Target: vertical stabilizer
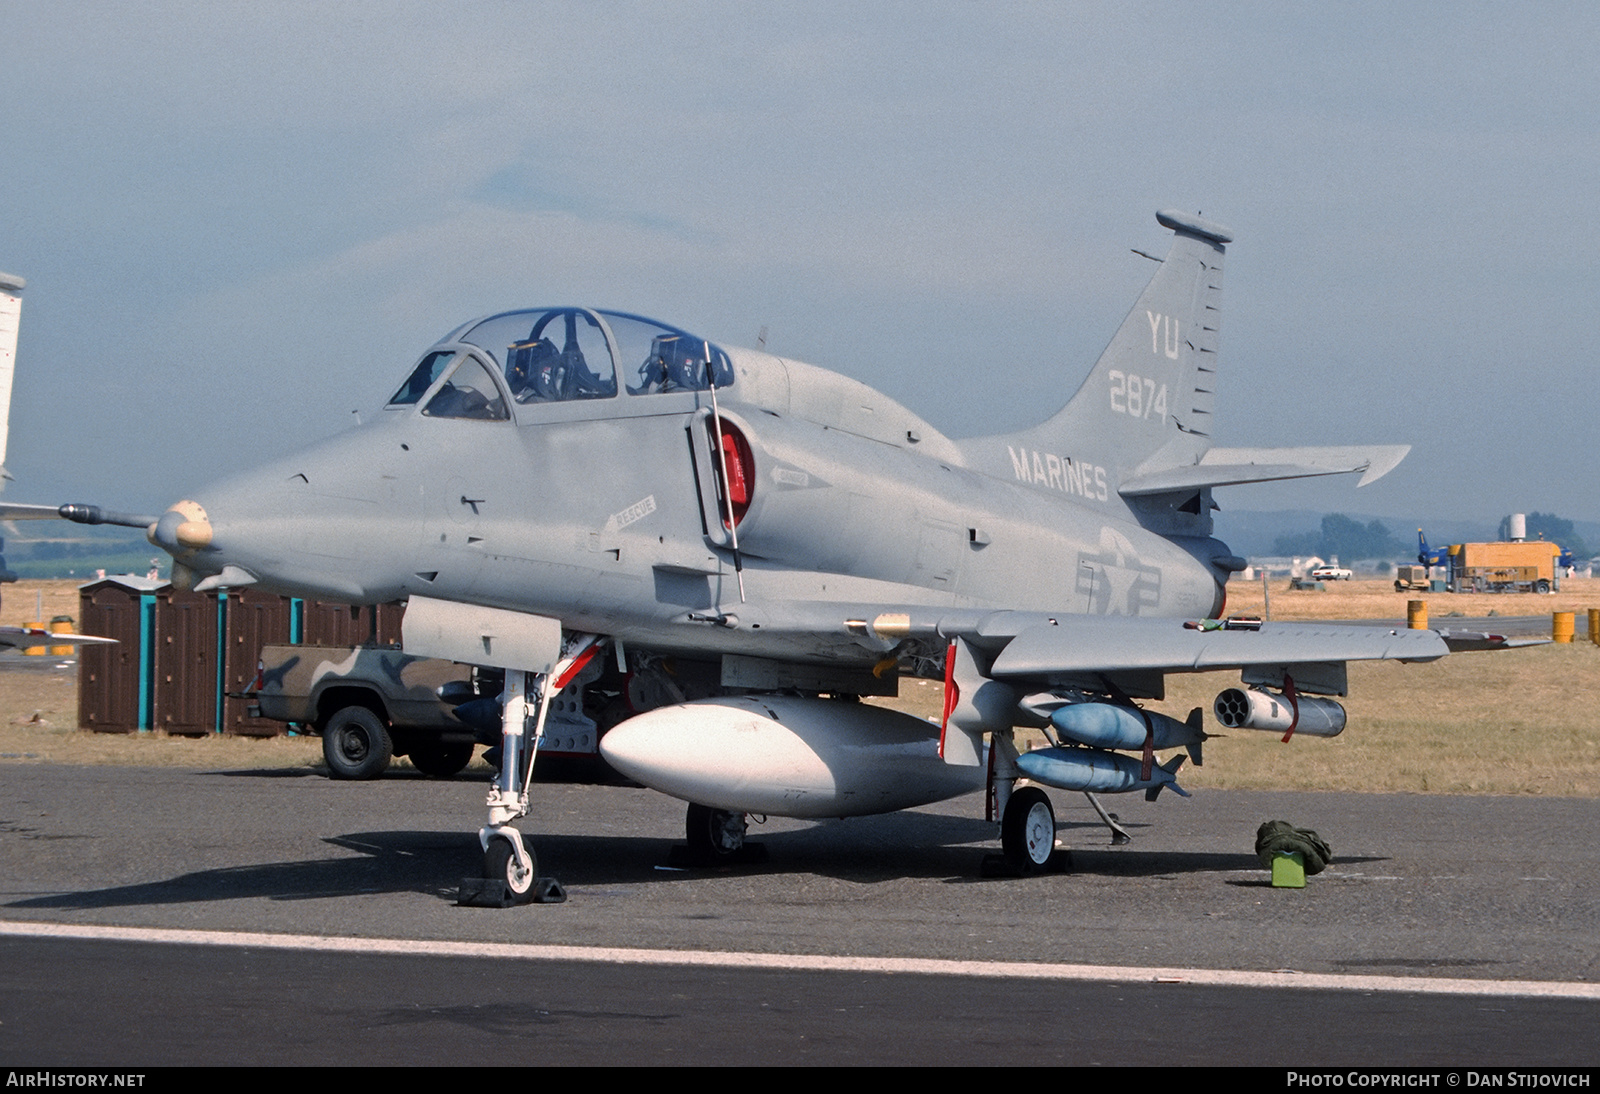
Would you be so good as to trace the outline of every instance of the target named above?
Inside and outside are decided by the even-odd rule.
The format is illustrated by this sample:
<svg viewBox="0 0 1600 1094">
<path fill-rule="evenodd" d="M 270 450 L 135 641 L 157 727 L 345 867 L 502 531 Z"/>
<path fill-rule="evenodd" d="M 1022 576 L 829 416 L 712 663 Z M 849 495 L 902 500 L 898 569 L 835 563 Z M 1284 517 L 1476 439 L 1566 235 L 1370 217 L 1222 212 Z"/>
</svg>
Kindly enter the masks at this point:
<svg viewBox="0 0 1600 1094">
<path fill-rule="evenodd" d="M 1014 435 L 976 439 L 963 444 L 975 461 L 993 464 L 1003 476 L 1033 481 L 1041 475 L 1065 481 L 1064 491 L 1106 501 L 1115 496 L 1117 484 L 1135 474 L 1196 464 L 1211 444 L 1224 251 L 1232 237 L 1224 227 L 1196 217 L 1164 209 L 1156 215 L 1159 223 L 1176 234 L 1169 252 L 1086 379 L 1062 410 L 1039 426 Z M 1071 482 L 1093 473 L 1095 489 L 1074 490 Z"/>
<path fill-rule="evenodd" d="M 9 426 L 9 415 L 19 326 L 21 301 L 20 294 L 25 285 L 23 278 L 0 272 L 0 491 L 11 477 L 5 468 Z"/>
</svg>

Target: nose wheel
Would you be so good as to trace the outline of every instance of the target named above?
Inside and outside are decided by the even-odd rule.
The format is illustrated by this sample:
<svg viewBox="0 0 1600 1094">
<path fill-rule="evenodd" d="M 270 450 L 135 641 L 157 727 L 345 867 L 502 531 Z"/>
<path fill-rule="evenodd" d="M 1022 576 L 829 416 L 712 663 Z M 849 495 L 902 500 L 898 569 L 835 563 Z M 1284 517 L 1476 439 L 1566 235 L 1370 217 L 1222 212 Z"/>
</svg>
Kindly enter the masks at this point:
<svg viewBox="0 0 1600 1094">
<path fill-rule="evenodd" d="M 482 878 L 462 878 L 459 902 L 465 906 L 503 908 L 534 903 L 560 903 L 566 901 L 566 891 L 555 878 L 539 876 L 536 856 L 517 830 L 508 826 L 485 828 L 479 835 L 484 847 Z"/>
<path fill-rule="evenodd" d="M 523 854 L 519 856 L 518 849 L 509 838 L 499 836 L 490 839 L 484 854 L 483 874 L 486 879 L 503 882 L 513 904 L 525 904 L 532 901 L 538 878 L 536 857 L 531 849 L 523 848 Z"/>
</svg>

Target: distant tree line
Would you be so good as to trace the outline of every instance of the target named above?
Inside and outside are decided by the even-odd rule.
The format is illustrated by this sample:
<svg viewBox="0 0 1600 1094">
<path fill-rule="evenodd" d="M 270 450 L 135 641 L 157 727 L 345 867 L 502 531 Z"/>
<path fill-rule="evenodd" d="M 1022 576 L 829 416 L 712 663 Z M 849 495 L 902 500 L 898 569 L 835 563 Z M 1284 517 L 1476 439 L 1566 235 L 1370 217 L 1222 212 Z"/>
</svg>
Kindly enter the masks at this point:
<svg viewBox="0 0 1600 1094">
<path fill-rule="evenodd" d="M 1576 532 L 1572 521 L 1563 519 L 1552 513 L 1541 513 L 1536 511 L 1526 514 L 1526 534 L 1528 539 L 1542 539 L 1559 545 L 1565 550 L 1570 551 L 1575 559 L 1586 559 L 1591 557 L 1590 548 Z M 1510 514 L 1500 521 L 1498 533 L 1500 540 L 1510 539 Z"/>
<path fill-rule="evenodd" d="M 1279 536 L 1274 541 L 1273 553 L 1278 556 L 1337 558 L 1346 563 L 1366 559 L 1412 559 L 1417 549 L 1408 539 L 1404 542 L 1396 538 L 1381 521 L 1375 520 L 1365 525 L 1341 513 L 1331 513 L 1322 518 L 1320 530 Z M 1542 539 L 1558 544 L 1579 560 L 1591 557 L 1590 548 L 1575 531 L 1573 522 L 1548 513 L 1532 512 L 1526 515 L 1526 532 L 1529 539 Z M 1500 521 L 1498 539 L 1509 539 L 1510 515 Z"/>
<path fill-rule="evenodd" d="M 1338 558 L 1345 563 L 1361 559 L 1395 559 L 1415 554 L 1415 550 L 1396 538 L 1380 520 L 1365 525 L 1341 513 L 1330 513 L 1322 518 L 1320 531 L 1291 534 L 1277 537 L 1274 544 L 1274 554 L 1283 556 Z"/>
<path fill-rule="evenodd" d="M 15 559 L 47 560 L 75 559 L 105 553 L 107 547 L 102 543 L 89 543 L 69 541 L 52 541 L 48 540 L 29 543 L 20 543 L 14 546 L 10 552 Z"/>
</svg>

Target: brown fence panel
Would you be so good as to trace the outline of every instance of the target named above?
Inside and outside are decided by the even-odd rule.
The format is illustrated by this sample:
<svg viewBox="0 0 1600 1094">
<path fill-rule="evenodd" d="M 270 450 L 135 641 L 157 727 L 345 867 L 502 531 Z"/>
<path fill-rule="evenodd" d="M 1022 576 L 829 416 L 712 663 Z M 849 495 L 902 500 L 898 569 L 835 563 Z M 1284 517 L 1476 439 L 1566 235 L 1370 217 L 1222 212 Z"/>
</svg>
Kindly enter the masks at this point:
<svg viewBox="0 0 1600 1094">
<path fill-rule="evenodd" d="M 304 644 L 327 646 L 353 646 L 373 644 L 399 648 L 401 641 L 401 622 L 404 607 L 397 603 L 374 606 L 354 606 L 309 600 L 304 603 Z"/>
<path fill-rule="evenodd" d="M 156 593 L 156 634 L 153 727 L 182 735 L 202 735 L 217 731 L 217 603 L 211 596 L 169 589 Z"/>
<path fill-rule="evenodd" d="M 264 645 L 288 643 L 290 636 L 290 605 L 288 599 L 278 595 L 245 590 L 230 593 L 227 602 L 224 676 L 223 733 L 251 736 L 275 736 L 287 731 L 283 722 L 249 716 L 247 700 L 234 697 L 250 688 L 256 677 L 261 650 Z"/>
<path fill-rule="evenodd" d="M 117 645 L 84 645 L 79 650 L 78 722 L 81 727 L 103 732 L 133 733 L 139 729 L 141 591 L 112 582 L 100 582 L 80 588 L 80 633 L 117 639 Z"/>
</svg>

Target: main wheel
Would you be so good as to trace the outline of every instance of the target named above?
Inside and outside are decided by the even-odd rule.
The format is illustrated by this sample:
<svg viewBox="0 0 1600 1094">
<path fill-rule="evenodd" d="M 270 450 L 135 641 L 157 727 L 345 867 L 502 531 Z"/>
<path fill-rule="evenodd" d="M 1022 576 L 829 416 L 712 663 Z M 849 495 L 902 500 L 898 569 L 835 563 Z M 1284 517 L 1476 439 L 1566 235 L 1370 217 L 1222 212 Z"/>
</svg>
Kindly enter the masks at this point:
<svg viewBox="0 0 1600 1094">
<path fill-rule="evenodd" d="M 1035 873 L 1046 867 L 1054 850 L 1055 823 L 1052 805 L 1047 795 L 1040 789 L 1030 786 L 1017 790 L 1010 796 L 1002 820 L 1002 850 L 1007 859 L 1020 873 Z"/>
<path fill-rule="evenodd" d="M 689 804 L 686 816 L 686 834 L 689 850 L 694 857 L 711 860 L 726 859 L 738 854 L 744 847 L 747 826 L 744 814 L 714 809 L 701 805 Z"/>
<path fill-rule="evenodd" d="M 504 881 L 516 904 L 526 904 L 532 900 L 537 879 L 537 861 L 532 849 L 525 846 L 529 864 L 527 869 L 523 869 L 518 861 L 512 841 L 503 837 L 491 838 L 485 851 L 483 872 L 487 879 Z"/>
<path fill-rule="evenodd" d="M 407 754 L 413 766 L 426 775 L 443 778 L 453 776 L 465 768 L 472 758 L 474 746 L 470 743 L 449 743 L 436 741 L 413 746 Z"/>
<path fill-rule="evenodd" d="M 379 777 L 389 764 L 392 752 L 392 743 L 387 729 L 381 719 L 369 708 L 362 706 L 350 706 L 337 711 L 327 722 L 322 733 L 323 753 L 332 778 L 350 780 L 369 780 Z"/>
</svg>

